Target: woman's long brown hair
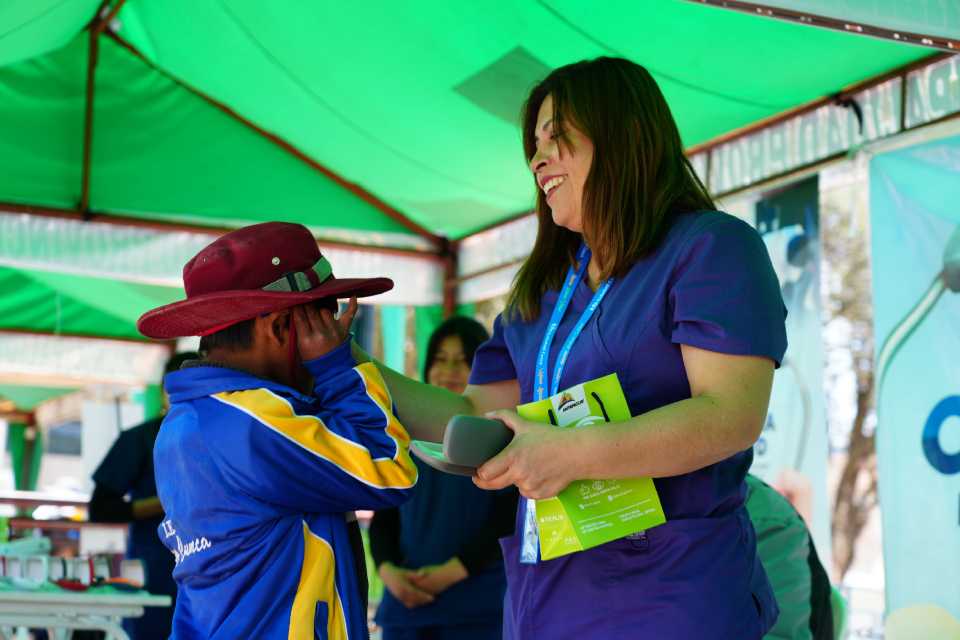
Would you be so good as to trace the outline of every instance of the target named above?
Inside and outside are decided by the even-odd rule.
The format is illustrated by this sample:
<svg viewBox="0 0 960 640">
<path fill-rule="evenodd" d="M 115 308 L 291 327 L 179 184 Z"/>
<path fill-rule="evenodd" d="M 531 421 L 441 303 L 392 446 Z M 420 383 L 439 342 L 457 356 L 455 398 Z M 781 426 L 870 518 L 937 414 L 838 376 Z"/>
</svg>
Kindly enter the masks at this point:
<svg viewBox="0 0 960 640">
<path fill-rule="evenodd" d="M 715 209 L 714 203 L 685 156 L 678 129 L 658 85 L 645 68 L 626 59 L 603 57 L 558 68 L 532 89 L 523 109 L 523 146 L 528 161 L 536 151 L 535 129 L 539 109 L 547 96 L 552 96 L 554 128 L 563 151 L 566 122 L 572 124 L 592 141 L 595 151 L 583 194 L 583 237 L 600 263 L 602 279 L 624 275 L 634 263 L 658 247 L 677 213 Z M 555 224 L 541 188 L 537 188 L 538 233 L 532 252 L 519 271 L 508 299 L 508 320 L 518 315 L 527 322 L 539 315 L 541 298 L 547 290 L 559 289 L 568 267 L 573 264 L 582 236 Z"/>
</svg>

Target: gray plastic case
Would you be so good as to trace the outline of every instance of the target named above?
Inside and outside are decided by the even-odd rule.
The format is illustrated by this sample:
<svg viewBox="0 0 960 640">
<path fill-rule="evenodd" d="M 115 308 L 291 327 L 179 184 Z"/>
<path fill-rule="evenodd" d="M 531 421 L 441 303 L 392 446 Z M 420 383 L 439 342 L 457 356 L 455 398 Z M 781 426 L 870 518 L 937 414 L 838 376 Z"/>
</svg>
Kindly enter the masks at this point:
<svg viewBox="0 0 960 640">
<path fill-rule="evenodd" d="M 410 450 L 429 466 L 447 473 L 470 476 L 474 474 L 477 468 L 504 449 L 513 438 L 513 433 L 502 421 L 466 415 L 457 415 L 450 419 L 445 432 L 443 444 L 423 441 L 412 441 Z"/>
<path fill-rule="evenodd" d="M 457 465 L 450 462 L 443 457 L 442 444 L 433 442 L 415 440 L 411 442 L 410 450 L 413 454 L 429 466 L 445 473 L 466 476 L 473 476 L 476 471 L 476 467 L 472 467 Z"/>
</svg>

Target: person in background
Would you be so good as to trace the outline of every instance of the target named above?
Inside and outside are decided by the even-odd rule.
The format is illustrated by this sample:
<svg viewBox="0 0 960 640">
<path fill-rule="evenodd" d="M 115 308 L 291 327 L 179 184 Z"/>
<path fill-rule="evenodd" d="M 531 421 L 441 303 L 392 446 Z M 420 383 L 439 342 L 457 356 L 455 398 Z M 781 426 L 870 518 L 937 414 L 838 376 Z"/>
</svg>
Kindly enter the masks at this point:
<svg viewBox="0 0 960 640">
<path fill-rule="evenodd" d="M 124 620 L 124 627 L 134 640 L 165 640 L 170 634 L 172 614 L 176 598 L 176 585 L 172 577 L 174 558 L 155 533 L 163 518 L 163 511 L 158 498 L 154 473 L 153 450 L 162 421 L 168 407 L 168 398 L 164 392 L 162 415 L 122 432 L 111 447 L 93 475 L 94 489 L 89 506 L 89 520 L 97 522 L 123 522 L 130 523 L 126 557 L 141 560 L 144 566 L 146 580 L 144 588 L 152 594 L 171 596 L 171 608 L 153 607 L 145 608 L 143 617 Z M 185 361 L 199 358 L 195 352 L 182 352 L 174 355 L 165 364 L 164 375 L 178 370 Z"/>
<path fill-rule="evenodd" d="M 492 640 L 501 638 L 502 615 L 505 578 L 498 538 L 511 532 L 518 498 L 515 488 L 492 492 L 477 489 L 470 478 L 441 473 L 415 459 L 420 477 L 411 500 L 400 507 L 376 512 L 371 523 L 370 534 L 371 550 L 375 565 L 386 589 L 376 615 L 376 621 L 383 629 L 383 640 Z M 429 338 L 424 368 L 424 381 L 460 394 L 466 387 L 475 350 L 490 337 L 481 324 L 469 318 L 454 316 L 439 326 Z"/>
<path fill-rule="evenodd" d="M 771 583 L 781 613 L 776 623 L 765 636 L 765 640 L 831 640 L 834 636 L 830 580 L 818 557 L 814 543 L 803 518 L 787 498 L 755 476 L 748 474 L 746 478 L 747 489 L 746 508 L 756 531 L 758 554 Z"/>
</svg>

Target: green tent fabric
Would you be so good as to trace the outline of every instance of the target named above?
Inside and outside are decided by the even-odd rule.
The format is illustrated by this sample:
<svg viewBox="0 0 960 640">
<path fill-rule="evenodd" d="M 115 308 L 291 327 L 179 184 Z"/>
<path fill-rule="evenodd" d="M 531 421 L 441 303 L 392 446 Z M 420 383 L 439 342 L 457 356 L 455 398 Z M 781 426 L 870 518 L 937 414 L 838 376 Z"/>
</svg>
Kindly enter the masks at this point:
<svg viewBox="0 0 960 640">
<path fill-rule="evenodd" d="M 234 121 L 108 39 L 100 43 L 91 180 L 91 201 L 97 211 L 132 214 L 142 217 L 218 225 L 237 225 L 279 219 L 322 227 L 344 227 L 364 231 L 406 231 L 399 223 L 240 123 Z M 12 159 L 0 171 L 0 201 L 73 209 L 80 200 L 85 83 L 88 39 L 81 34 L 66 47 L 46 56 L 0 69 L 0 158 Z"/>
<path fill-rule="evenodd" d="M 455 239 L 531 208 L 534 191 L 520 148 L 517 113 L 527 89 L 555 66 L 600 55 L 624 55 L 646 65 L 659 81 L 680 126 L 684 142 L 691 146 L 931 54 L 931 50 L 777 21 L 680 0 L 517 0 L 456 3 L 428 0 L 412 4 L 265 3 L 258 0 L 167 0 L 160 2 L 127 1 L 99 39 L 93 119 L 90 209 L 95 212 L 168 222 L 230 227 L 276 219 L 304 222 L 323 235 L 349 234 L 387 245 L 418 230 Z M 11 0 L 0 5 L 0 202 L 75 210 L 80 202 L 89 30 L 99 2 L 87 0 Z M 77 274 L 30 271 L 10 262 L 0 268 L 0 328 L 139 339 L 134 322 L 145 309 L 179 298 L 179 289 L 107 281 Z M 432 324 L 426 311 L 417 317 L 418 337 Z M 300 159 L 262 132 L 289 143 L 304 156 Z M 876 0 L 876 6 L 892 7 L 893 0 Z"/>
<path fill-rule="evenodd" d="M 5 0 L 0 6 L 0 67 L 45 53 L 63 46 L 73 38 L 82 26 L 89 22 L 102 0 Z"/>
<path fill-rule="evenodd" d="M 929 50 L 756 17 L 678 0 L 615 0 L 601 4 L 572 0 L 453 3 L 431 0 L 413 4 L 264 3 L 257 0 L 166 1 L 125 3 L 115 21 L 119 34 L 164 72 L 160 73 L 103 36 L 97 70 L 91 194 L 93 210 L 218 225 L 281 218 L 348 230 L 391 232 L 404 230 L 383 208 L 311 168 L 189 92 L 164 74 L 212 96 L 255 124 L 289 142 L 316 161 L 434 233 L 454 238 L 529 209 L 534 192 L 520 150 L 516 114 L 527 87 L 555 66 L 598 55 L 624 55 L 647 65 L 659 80 L 690 146 L 930 54 Z M 15 37 L 0 38 L 0 60 L 22 60 L 0 68 L 0 201 L 74 207 L 79 198 L 87 35 L 80 32 L 92 16 L 72 18 L 76 37 L 62 49 L 36 57 L 38 48 Z M 48 26 L 50 47 L 71 24 L 65 7 L 44 19 L 51 3 L 37 3 L 32 14 L 20 3 L 17 22 Z"/>
<path fill-rule="evenodd" d="M 242 0 L 195 3 L 188 0 L 170 0 L 162 3 L 128 3 L 120 14 L 121 32 L 161 66 L 299 146 L 316 159 L 366 187 L 429 229 L 455 237 L 531 207 L 533 190 L 522 159 L 515 117 L 525 90 L 554 66 L 597 55 L 624 55 L 649 66 L 659 80 L 680 125 L 686 145 L 692 145 L 840 89 L 849 84 L 929 54 L 926 50 L 749 16 L 676 0 L 622 0 L 600 3 L 571 0 L 451 3 L 438 0 L 417 3 L 289 4 Z"/>
<path fill-rule="evenodd" d="M 99 278 L 0 267 L 0 330 L 26 330 L 68 335 L 81 335 L 144 340 L 137 330 L 135 324 L 140 315 L 151 308 L 181 299 L 183 294 L 181 289 L 116 281 Z"/>
<path fill-rule="evenodd" d="M 31 411 L 44 402 L 76 391 L 77 387 L 61 387 L 27 386 L 8 384 L 0 384 L 0 399 L 11 401 L 18 410 L 25 411 Z"/>
</svg>

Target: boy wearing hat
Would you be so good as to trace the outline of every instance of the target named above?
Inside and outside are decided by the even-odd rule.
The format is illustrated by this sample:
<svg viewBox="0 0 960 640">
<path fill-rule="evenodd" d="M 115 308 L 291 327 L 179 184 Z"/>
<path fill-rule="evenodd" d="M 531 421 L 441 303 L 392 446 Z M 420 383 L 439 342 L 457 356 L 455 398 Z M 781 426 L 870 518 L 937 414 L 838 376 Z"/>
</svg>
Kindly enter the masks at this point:
<svg viewBox="0 0 960 640">
<path fill-rule="evenodd" d="M 146 313 L 137 324 L 142 334 L 159 339 L 200 334 L 203 359 L 165 377 L 164 385 L 172 403 L 154 449 L 157 489 L 166 515 L 157 532 L 176 560 L 173 575 L 179 587 L 171 638 L 239 639 L 308 638 L 366 638 L 365 581 L 353 510 L 390 507 L 405 501 L 416 480 L 416 469 L 407 452 L 410 437 L 393 414 L 391 398 L 374 364 L 356 364 L 350 352 L 349 327 L 357 308 L 355 297 L 375 295 L 393 287 L 390 279 L 337 279 L 305 226 L 283 223 L 266 223 L 229 232 L 204 249 L 183 268 L 187 299 Z M 336 318 L 337 299 L 351 297 L 349 309 Z"/>
</svg>

